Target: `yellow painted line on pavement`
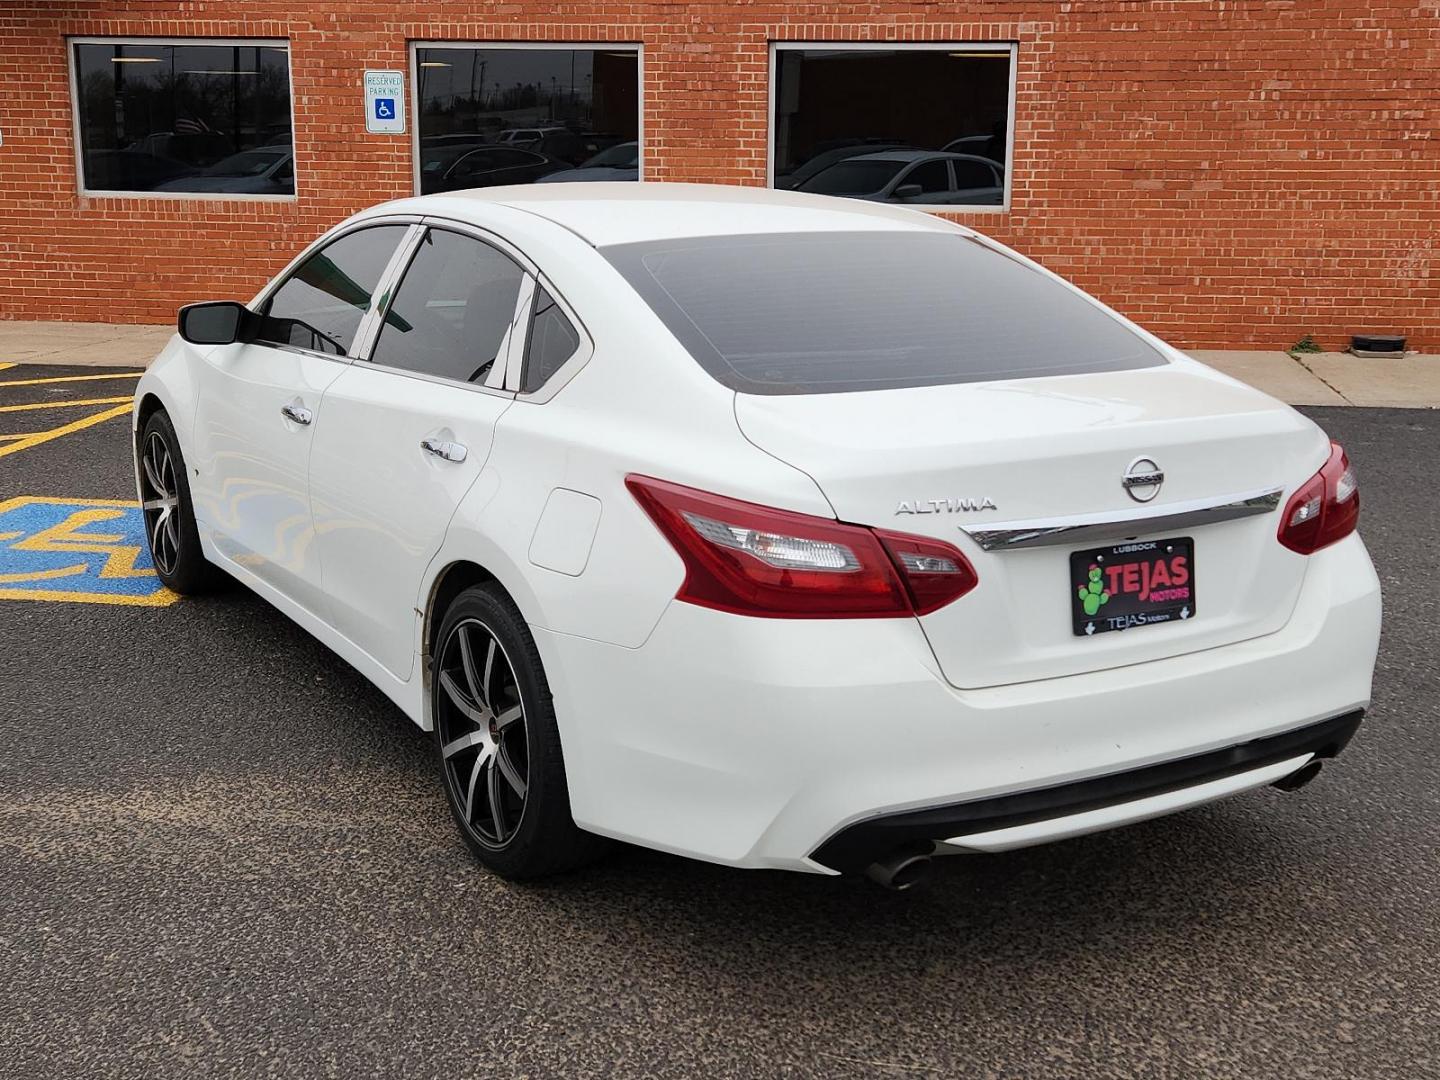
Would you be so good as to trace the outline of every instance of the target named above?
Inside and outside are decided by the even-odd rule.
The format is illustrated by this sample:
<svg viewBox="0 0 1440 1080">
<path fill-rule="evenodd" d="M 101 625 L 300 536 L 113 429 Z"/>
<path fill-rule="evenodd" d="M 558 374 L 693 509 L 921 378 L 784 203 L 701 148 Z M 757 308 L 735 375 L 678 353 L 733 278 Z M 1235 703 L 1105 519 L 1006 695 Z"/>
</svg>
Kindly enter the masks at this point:
<svg viewBox="0 0 1440 1080">
<path fill-rule="evenodd" d="M 0 387 L 8 387 L 40 385 L 86 381 L 106 380 L 122 378 L 140 378 L 145 372 L 139 372 L 72 376 L 49 377 L 36 379 L 6 381 L 0 382 Z"/>
<path fill-rule="evenodd" d="M 115 417 L 128 414 L 132 407 L 128 398 L 125 404 L 91 415 L 54 429 L 33 435 L 0 448 L 0 457 L 20 452 L 93 426 Z"/>
<path fill-rule="evenodd" d="M 0 370 L 6 370 L 18 366 L 18 362 L 0 362 Z"/>
<path fill-rule="evenodd" d="M 0 405 L 0 413 L 51 409 L 58 408 L 104 405 L 133 402 L 133 398 L 126 396 L 116 396 L 106 398 L 50 401 L 8 405 Z"/>
<path fill-rule="evenodd" d="M 51 590 L 5 589 L 0 587 L 0 600 L 45 600 L 155 607 L 165 607 L 179 599 L 177 595 L 163 588 L 154 594 L 147 596 L 124 594 L 105 594 Z"/>
</svg>

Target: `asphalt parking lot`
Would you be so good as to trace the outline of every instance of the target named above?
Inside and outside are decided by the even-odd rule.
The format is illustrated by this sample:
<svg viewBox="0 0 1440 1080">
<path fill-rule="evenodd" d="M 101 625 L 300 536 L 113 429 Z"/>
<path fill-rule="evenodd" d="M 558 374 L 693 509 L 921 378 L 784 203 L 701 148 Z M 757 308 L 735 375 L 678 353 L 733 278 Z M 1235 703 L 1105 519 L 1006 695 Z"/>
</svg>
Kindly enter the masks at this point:
<svg viewBox="0 0 1440 1080">
<path fill-rule="evenodd" d="M 15 1077 L 301 1076 L 526 1076 L 1405 1077 L 1440 1075 L 1440 681 L 1439 412 L 1334 408 L 1309 411 L 1346 446 L 1362 473 L 1363 531 L 1385 582 L 1386 622 L 1373 710 L 1347 754 L 1298 795 L 1267 791 L 1109 834 L 1008 855 L 944 861 L 924 891 L 892 896 L 862 881 L 728 870 L 629 848 L 587 873 L 538 886 L 516 887 L 489 876 L 469 857 L 449 818 L 424 735 L 344 663 L 245 590 L 172 603 L 148 575 L 133 512 L 125 415 L 99 417 L 133 389 L 133 377 L 90 369 L 16 366 L 0 372 L 0 993 L 0 1076 Z"/>
</svg>

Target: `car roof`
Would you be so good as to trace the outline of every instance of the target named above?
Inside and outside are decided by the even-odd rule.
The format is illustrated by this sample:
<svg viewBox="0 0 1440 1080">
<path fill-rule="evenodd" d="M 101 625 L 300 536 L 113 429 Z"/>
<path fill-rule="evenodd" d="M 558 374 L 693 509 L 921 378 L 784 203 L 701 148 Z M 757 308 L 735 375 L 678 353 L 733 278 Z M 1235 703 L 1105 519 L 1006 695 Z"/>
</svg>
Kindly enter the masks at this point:
<svg viewBox="0 0 1440 1080">
<path fill-rule="evenodd" d="M 926 213 L 883 204 L 765 188 L 710 184 L 621 181 L 617 182 L 566 182 L 473 189 L 405 199 L 375 207 L 370 213 L 426 213 L 481 225 L 487 223 L 486 207 L 497 204 L 523 211 L 558 224 L 595 246 L 703 236 L 822 231 L 914 231 L 969 232 L 964 227 Z"/>
<path fill-rule="evenodd" d="M 941 160 L 959 160 L 982 161 L 988 164 L 999 164 L 981 156 L 949 152 L 922 150 L 893 150 L 857 155 L 844 159 L 844 161 L 881 161 L 903 163 L 934 159 Z"/>
</svg>

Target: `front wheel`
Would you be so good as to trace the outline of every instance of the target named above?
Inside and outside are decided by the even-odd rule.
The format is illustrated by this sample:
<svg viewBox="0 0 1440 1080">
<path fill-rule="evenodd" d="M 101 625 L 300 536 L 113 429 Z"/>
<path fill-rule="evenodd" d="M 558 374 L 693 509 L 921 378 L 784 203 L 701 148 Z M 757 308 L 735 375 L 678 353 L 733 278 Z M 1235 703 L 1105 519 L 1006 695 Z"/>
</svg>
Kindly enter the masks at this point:
<svg viewBox="0 0 1440 1080">
<path fill-rule="evenodd" d="M 535 643 L 513 602 L 495 586 L 476 586 L 460 594 L 444 614 L 430 682 L 438 761 L 452 813 L 469 847 L 486 867 L 505 878 L 519 880 L 562 872 L 591 861 L 604 852 L 605 840 L 579 830 L 573 820 L 553 703 Z"/>
<path fill-rule="evenodd" d="M 140 435 L 137 462 L 146 536 L 156 573 L 164 585 L 183 596 L 211 591 L 224 582 L 223 572 L 204 557 L 195 520 L 185 465 L 173 425 L 166 412 L 159 410 L 149 417 Z"/>
</svg>

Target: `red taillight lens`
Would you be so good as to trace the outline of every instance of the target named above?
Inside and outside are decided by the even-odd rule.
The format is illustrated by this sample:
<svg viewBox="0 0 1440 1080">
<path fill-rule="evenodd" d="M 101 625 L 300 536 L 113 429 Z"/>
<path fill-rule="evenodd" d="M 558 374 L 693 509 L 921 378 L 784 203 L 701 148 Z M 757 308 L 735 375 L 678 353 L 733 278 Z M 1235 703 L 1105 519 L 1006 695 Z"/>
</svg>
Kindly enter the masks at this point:
<svg viewBox="0 0 1440 1080">
<path fill-rule="evenodd" d="M 916 615 L 928 614 L 963 596 L 978 585 L 978 577 L 971 564 L 959 550 L 943 542 L 911 535 L 879 530 L 874 530 L 899 570 L 907 586 Z"/>
<path fill-rule="evenodd" d="M 1298 489 L 1287 502 L 1278 532 L 1279 541 L 1291 550 L 1308 555 L 1340 540 L 1354 531 L 1359 518 L 1360 500 L 1356 477 L 1348 458 L 1340 444 L 1332 442 L 1330 457 L 1320 471 Z"/>
<path fill-rule="evenodd" d="M 909 616 L 931 612 L 971 590 L 978 580 L 964 555 L 952 546 L 929 539 L 879 531 L 719 496 L 665 481 L 633 475 L 626 478 L 627 487 L 683 560 L 687 573 L 676 599 L 736 614 L 780 618 L 852 618 Z"/>
</svg>

